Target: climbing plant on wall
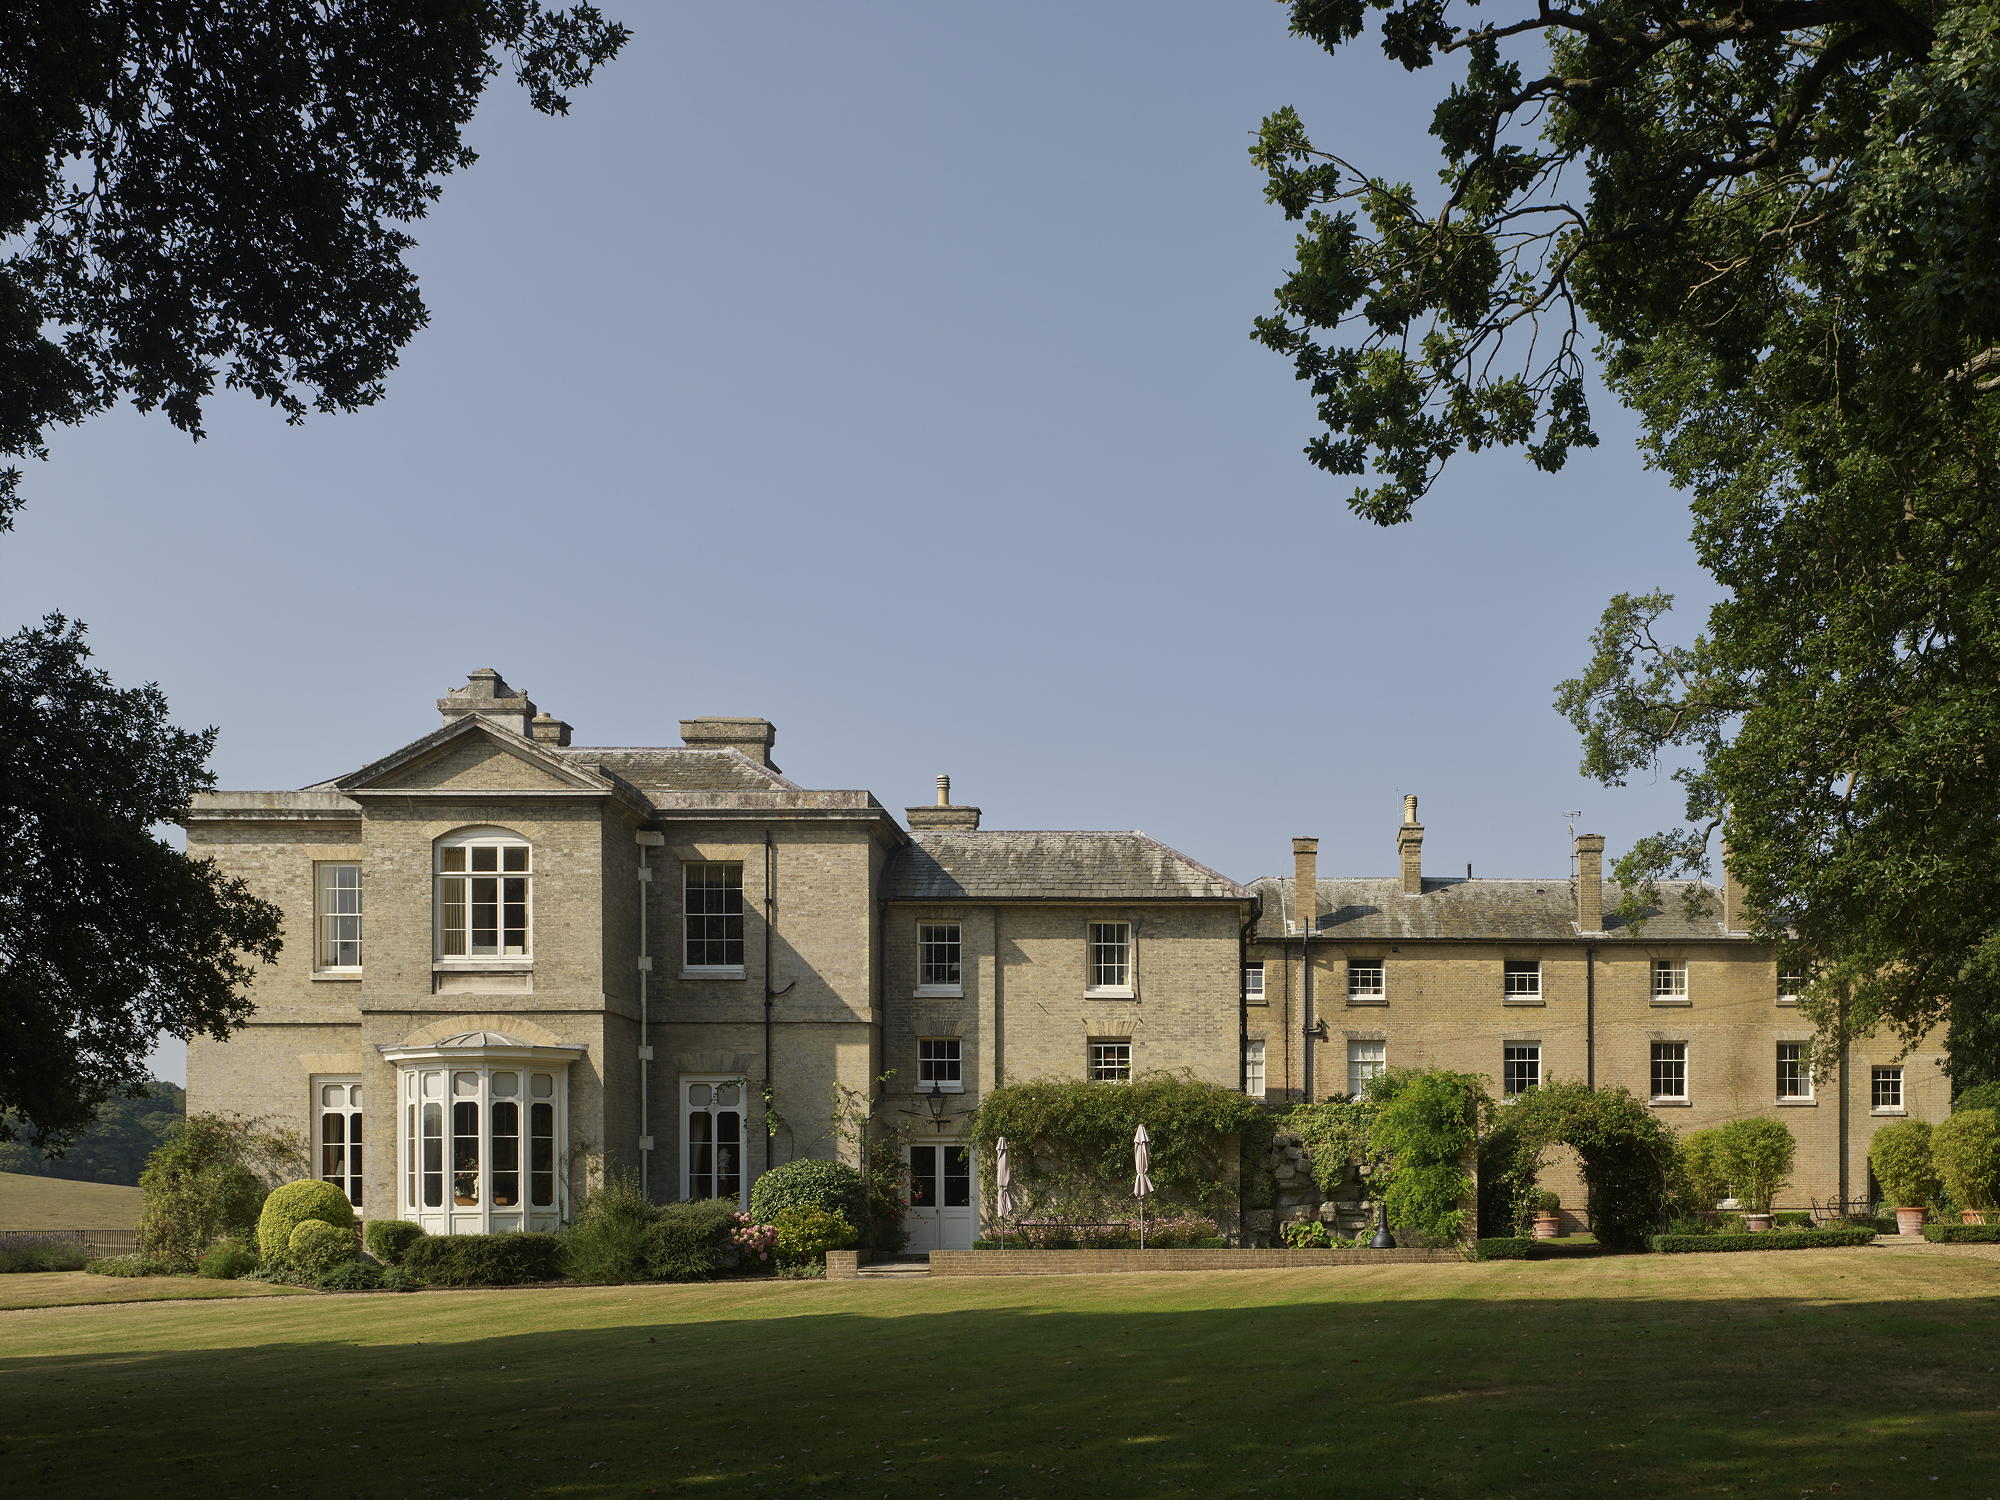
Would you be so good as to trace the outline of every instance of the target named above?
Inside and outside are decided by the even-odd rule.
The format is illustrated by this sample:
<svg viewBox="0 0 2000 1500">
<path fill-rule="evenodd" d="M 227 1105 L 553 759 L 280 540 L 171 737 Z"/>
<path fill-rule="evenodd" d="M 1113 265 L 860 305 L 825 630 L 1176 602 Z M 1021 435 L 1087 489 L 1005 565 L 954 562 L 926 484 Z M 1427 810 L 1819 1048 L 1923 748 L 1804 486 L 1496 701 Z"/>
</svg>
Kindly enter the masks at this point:
<svg viewBox="0 0 2000 1500">
<path fill-rule="evenodd" d="M 1567 1145 L 1576 1151 L 1589 1197 L 1590 1225 L 1599 1243 L 1613 1249 L 1638 1249 L 1663 1221 L 1678 1174 L 1678 1147 L 1673 1133 L 1636 1097 L 1622 1087 L 1592 1088 L 1581 1083 L 1550 1081 L 1513 1099 L 1498 1111 L 1480 1149 L 1480 1215 L 1483 1234 L 1512 1234 L 1522 1218 L 1537 1175 L 1554 1146 Z"/>
</svg>

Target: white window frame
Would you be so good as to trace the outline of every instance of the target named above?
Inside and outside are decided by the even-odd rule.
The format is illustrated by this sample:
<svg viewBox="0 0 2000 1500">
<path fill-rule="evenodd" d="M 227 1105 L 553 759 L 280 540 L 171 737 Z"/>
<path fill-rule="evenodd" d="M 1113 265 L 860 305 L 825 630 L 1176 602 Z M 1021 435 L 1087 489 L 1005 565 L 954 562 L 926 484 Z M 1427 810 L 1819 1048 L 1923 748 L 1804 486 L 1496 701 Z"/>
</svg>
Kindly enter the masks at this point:
<svg viewBox="0 0 2000 1500">
<path fill-rule="evenodd" d="M 1502 1076 L 1502 1098 L 1514 1098 L 1540 1087 L 1542 1082 L 1542 1043 L 1538 1040 L 1503 1041 Z M 1532 1075 L 1523 1083 L 1523 1067 L 1531 1065 Z M 1513 1057 L 1508 1054 L 1517 1052 L 1531 1053 L 1532 1057 Z"/>
<path fill-rule="evenodd" d="M 511 1055 L 469 1053 L 462 1059 L 431 1054 L 398 1063 L 404 1130 L 397 1175 L 403 1216 L 435 1233 L 481 1233 L 505 1230 L 554 1228 L 567 1216 L 567 1063 L 542 1057 L 552 1049 L 524 1049 Z M 496 1131 L 496 1106 L 513 1106 L 513 1131 Z M 495 1201 L 502 1177 L 513 1178 L 508 1202 Z"/>
<path fill-rule="evenodd" d="M 1262 1039 L 1249 1039 L 1244 1045 L 1244 1091 L 1247 1097 L 1260 1098 L 1266 1097 L 1266 1042 Z"/>
<path fill-rule="evenodd" d="M 1691 1065 L 1689 1044 L 1686 1040 L 1674 1041 L 1654 1041 L 1650 1043 L 1649 1099 L 1656 1103 L 1686 1103 L 1691 1101 Z M 1658 1087 L 1662 1064 L 1679 1067 L 1679 1093 L 1662 1092 Z M 1678 1058 L 1662 1057 L 1662 1048 L 1679 1048 Z"/>
<path fill-rule="evenodd" d="M 1382 958 L 1351 958 L 1347 960 L 1346 977 L 1347 1004 L 1386 1004 L 1386 960 Z M 1371 988 L 1361 982 L 1361 976 L 1370 973 L 1375 977 Z"/>
<path fill-rule="evenodd" d="M 1907 1114 L 1906 1095 L 1906 1082 L 1903 1065 L 1871 1065 L 1870 1082 L 1870 1114 L 1899 1115 Z M 1894 1083 L 1894 1097 L 1892 1102 L 1883 1102 L 1884 1083 Z"/>
<path fill-rule="evenodd" d="M 1802 972 L 1792 971 L 1785 971 L 1778 974 L 1776 1003 L 1780 1005 L 1795 1006 L 1799 1003 L 1799 991 L 1804 985 L 1806 976 Z"/>
<path fill-rule="evenodd" d="M 747 904 L 744 885 L 744 861 L 697 859 L 682 861 L 680 941 L 681 975 L 687 978 L 743 978 L 746 973 L 744 957 L 747 953 Z M 713 869 L 735 871 L 736 912 L 696 912 L 691 908 L 694 872 Z M 725 924 L 722 937 L 695 936 L 694 923 L 718 919 L 726 922 L 733 915 L 736 926 L 734 938 L 738 956 L 737 962 L 697 963 L 690 961 L 695 943 L 722 943 L 725 955 L 731 940 Z M 730 888 L 726 882 L 719 888 L 726 892 Z"/>
<path fill-rule="evenodd" d="M 958 922 L 925 920 L 917 923 L 916 938 L 917 980 L 914 991 L 916 997 L 959 997 L 963 995 L 964 952 L 962 924 Z M 948 947 L 953 955 L 948 969 L 956 978 L 934 978 L 942 969 L 933 965 L 932 950 Z M 949 938 L 936 935 L 950 933 Z"/>
<path fill-rule="evenodd" d="M 436 839 L 433 849 L 434 960 L 441 964 L 480 967 L 495 965 L 531 965 L 533 960 L 534 907 L 534 859 L 531 841 L 507 830 L 491 827 L 462 830 Z M 473 951 L 472 881 L 488 878 L 502 883 L 496 892 L 496 934 L 499 939 L 491 953 Z M 513 880 L 522 882 L 522 923 L 518 951 L 509 951 L 506 911 L 509 906 L 504 882 Z M 446 906 L 451 905 L 465 914 L 458 931 L 463 951 L 447 951 Z M 473 869 L 479 856 L 473 851 L 495 849 L 494 870 Z M 451 886 L 463 885 L 463 899 L 455 903 L 446 900 Z M 453 853 L 465 850 L 462 869 L 447 869 Z M 508 868 L 511 850 L 522 854 L 519 868 Z"/>
<path fill-rule="evenodd" d="M 1348 1095 L 1358 1098 L 1365 1090 L 1367 1082 L 1387 1069 L 1386 1040 L 1371 1038 L 1348 1038 L 1347 1043 Z"/>
<path fill-rule="evenodd" d="M 1267 1003 L 1266 980 L 1266 969 L 1263 961 L 1248 961 L 1242 969 L 1242 993 L 1246 1003 L 1255 1004 Z"/>
<path fill-rule="evenodd" d="M 1814 1082 L 1809 1061 L 1809 1044 L 1799 1041 L 1778 1041 L 1775 1050 L 1776 1065 L 1775 1072 L 1776 1100 L 1781 1103 L 1796 1103 L 1811 1102 L 1814 1098 Z M 1795 1086 L 1795 1091 L 1787 1092 L 1788 1069 L 1792 1070 L 1789 1079 Z"/>
<path fill-rule="evenodd" d="M 1687 960 L 1676 958 L 1655 958 L 1651 966 L 1651 1003 L 1656 1004 L 1684 1004 L 1690 1001 L 1689 973 Z"/>
<path fill-rule="evenodd" d="M 1093 920 L 1086 925 L 1086 997 L 1129 999 L 1135 996 L 1136 940 L 1133 922 L 1127 920 Z M 1107 954 L 1118 953 L 1115 964 L 1107 961 Z M 1107 935 L 1113 933 L 1121 934 L 1115 940 Z"/>
<path fill-rule="evenodd" d="M 918 1037 L 918 1089 L 928 1093 L 933 1086 L 945 1093 L 964 1092 L 962 1037 Z M 926 1056 L 927 1049 L 933 1049 L 933 1055 Z"/>
<path fill-rule="evenodd" d="M 1543 999 L 1541 959 L 1503 959 L 1503 999 L 1516 1004 Z"/>
<path fill-rule="evenodd" d="M 362 1208 L 365 1153 L 364 1110 L 361 1078 L 357 1076 L 317 1076 L 312 1079 L 312 1149 L 319 1179 L 337 1186 L 357 1209 Z"/>
<path fill-rule="evenodd" d="M 706 1143 L 712 1148 L 726 1144 L 720 1136 L 721 1116 L 733 1113 L 737 1118 L 736 1135 L 738 1192 L 735 1196 L 742 1211 L 747 1211 L 750 1188 L 756 1174 L 750 1170 L 749 1160 L 751 1084 L 741 1075 L 682 1076 L 679 1090 L 681 1150 L 680 1192 L 683 1200 L 695 1199 L 695 1133 L 690 1122 L 699 1115 L 711 1120 Z M 722 1176 L 719 1159 L 712 1157 L 707 1177 L 711 1185 L 719 1186 Z M 734 1101 L 714 1097 L 717 1090 L 734 1089 Z M 696 1100 L 697 1091 L 707 1089 L 707 1098 Z M 698 1195 L 702 1197 L 727 1196 L 711 1192 Z"/>
<path fill-rule="evenodd" d="M 1088 1081 L 1129 1083 L 1133 1075 L 1132 1043 L 1130 1037 L 1096 1037 L 1088 1039 L 1086 1055 Z"/>
<path fill-rule="evenodd" d="M 364 899 L 361 861 L 350 860 L 314 861 L 315 973 L 333 975 L 357 975 L 362 972 Z M 352 883 L 334 884 L 329 877 L 352 873 Z M 351 954 L 340 951 L 351 946 Z M 351 956 L 352 962 L 338 961 Z"/>
</svg>

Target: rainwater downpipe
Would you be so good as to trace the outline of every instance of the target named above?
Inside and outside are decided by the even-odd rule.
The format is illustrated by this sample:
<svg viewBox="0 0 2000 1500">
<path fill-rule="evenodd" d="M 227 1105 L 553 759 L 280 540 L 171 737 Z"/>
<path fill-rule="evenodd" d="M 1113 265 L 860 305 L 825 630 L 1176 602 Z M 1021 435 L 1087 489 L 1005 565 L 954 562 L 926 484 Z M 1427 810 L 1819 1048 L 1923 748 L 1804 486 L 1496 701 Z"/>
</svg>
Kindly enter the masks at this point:
<svg viewBox="0 0 2000 1500">
<path fill-rule="evenodd" d="M 1586 1086 L 1594 1088 L 1595 1064 L 1595 971 L 1596 943 L 1587 943 L 1586 948 Z"/>
<path fill-rule="evenodd" d="M 1301 927 L 1303 1039 L 1302 1050 L 1302 1098 L 1305 1103 L 1313 1103 L 1315 1022 L 1313 1012 L 1313 970 L 1309 946 L 1311 939 L 1310 932 L 1302 920 Z"/>
<path fill-rule="evenodd" d="M 763 1009 L 763 1101 L 765 1152 L 764 1165 L 767 1172 L 773 1166 L 774 1142 L 771 1119 L 774 1098 L 773 1067 L 774 1000 L 796 987 L 796 977 L 781 989 L 772 985 L 773 942 L 777 905 L 777 864 L 775 846 L 771 830 L 767 827 L 763 831 L 764 854 Z"/>
<path fill-rule="evenodd" d="M 639 954 L 637 961 L 639 1014 L 638 1077 L 638 1154 L 641 1195 L 648 1193 L 650 1158 L 655 1145 L 650 1128 L 649 1084 L 653 1050 L 649 1018 L 649 982 L 652 963 L 649 946 L 648 892 L 654 873 L 648 861 L 648 849 L 664 844 L 663 834 L 640 829 L 635 835 L 638 846 L 637 884 L 638 890 Z"/>
</svg>

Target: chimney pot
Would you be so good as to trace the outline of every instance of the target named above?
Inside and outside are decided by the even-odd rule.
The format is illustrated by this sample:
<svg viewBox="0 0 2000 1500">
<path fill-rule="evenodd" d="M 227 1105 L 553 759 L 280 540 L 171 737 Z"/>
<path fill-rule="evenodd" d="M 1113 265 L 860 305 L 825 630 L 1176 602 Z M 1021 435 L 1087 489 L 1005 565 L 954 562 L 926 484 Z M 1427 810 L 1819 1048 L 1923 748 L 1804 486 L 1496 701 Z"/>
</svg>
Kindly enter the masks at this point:
<svg viewBox="0 0 2000 1500">
<path fill-rule="evenodd" d="M 1579 931 L 1587 935 L 1597 935 L 1603 933 L 1603 856 L 1606 840 L 1600 834 L 1582 834 L 1575 837 L 1576 883 L 1576 920 Z"/>
<path fill-rule="evenodd" d="M 553 744 L 559 747 L 567 747 L 571 742 L 572 726 L 546 713 L 537 713 L 530 723 L 530 731 L 533 739 L 539 743 Z"/>
<path fill-rule="evenodd" d="M 1403 823 L 1407 826 L 1418 826 L 1418 798 L 1416 794 L 1406 794 L 1403 799 Z"/>
<path fill-rule="evenodd" d="M 949 774 L 939 774 L 936 779 L 936 805 L 942 807 L 950 805 L 951 780 Z"/>
<path fill-rule="evenodd" d="M 1292 839 L 1295 866 L 1294 883 L 1294 911 L 1302 933 L 1316 932 L 1319 907 L 1317 884 L 1317 853 L 1319 842 L 1317 838 L 1300 836 Z"/>
<path fill-rule="evenodd" d="M 936 779 L 936 803 L 928 806 L 912 806 L 905 809 L 907 826 L 914 832 L 967 832 L 978 831 L 982 811 L 976 807 L 952 804 L 950 800 L 950 777 L 941 773 Z"/>
</svg>

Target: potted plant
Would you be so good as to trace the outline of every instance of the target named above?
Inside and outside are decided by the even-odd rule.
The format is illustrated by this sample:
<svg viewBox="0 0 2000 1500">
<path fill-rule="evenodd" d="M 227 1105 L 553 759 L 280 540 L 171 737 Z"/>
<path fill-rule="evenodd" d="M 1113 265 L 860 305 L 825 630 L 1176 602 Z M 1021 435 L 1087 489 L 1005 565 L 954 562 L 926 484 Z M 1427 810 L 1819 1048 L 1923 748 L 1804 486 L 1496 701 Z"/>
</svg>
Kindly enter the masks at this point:
<svg viewBox="0 0 2000 1500">
<path fill-rule="evenodd" d="M 1986 1223 L 1996 1207 L 1996 1189 L 2000 1189 L 2000 1115 L 1991 1109 L 1974 1108 L 1956 1111 L 1934 1129 L 1931 1138 L 1932 1164 L 1943 1187 L 1958 1206 L 1964 1223 Z"/>
<path fill-rule="evenodd" d="M 1922 1120 L 1906 1120 L 1878 1128 L 1867 1150 L 1871 1168 L 1888 1201 L 1894 1206 L 1899 1233 L 1906 1236 L 1921 1235 L 1930 1202 L 1935 1198 L 1941 1186 L 1932 1159 L 1932 1126 Z"/>
<path fill-rule="evenodd" d="M 1559 1195 L 1552 1191 L 1536 1190 L 1529 1195 L 1529 1206 L 1532 1217 L 1532 1236 L 1538 1239 L 1551 1239 L 1559 1237 L 1561 1228 L 1560 1201 Z"/>
<path fill-rule="evenodd" d="M 476 1188 L 477 1178 L 476 1173 L 469 1171 L 459 1171 L 454 1174 L 454 1203 L 458 1206 L 471 1206 L 477 1204 Z"/>
<path fill-rule="evenodd" d="M 1777 1192 L 1786 1182 L 1794 1160 L 1797 1145 L 1788 1127 L 1778 1120 L 1754 1118 L 1731 1122 L 1716 1131 L 1716 1147 L 1720 1168 L 1731 1184 L 1744 1216 L 1744 1229 L 1749 1232 L 1767 1232 L 1773 1227 L 1772 1202 Z"/>
</svg>

